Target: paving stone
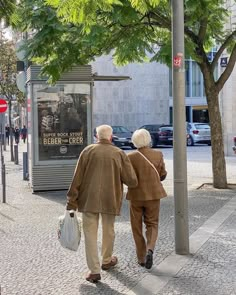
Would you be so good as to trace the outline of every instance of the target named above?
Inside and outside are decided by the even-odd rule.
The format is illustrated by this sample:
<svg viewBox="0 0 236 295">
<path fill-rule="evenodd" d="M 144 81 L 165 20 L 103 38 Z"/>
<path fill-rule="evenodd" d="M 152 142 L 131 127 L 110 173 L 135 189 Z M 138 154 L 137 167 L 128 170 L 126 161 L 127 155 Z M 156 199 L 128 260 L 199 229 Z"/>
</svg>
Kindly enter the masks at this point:
<svg viewBox="0 0 236 295">
<path fill-rule="evenodd" d="M 58 217 L 64 213 L 66 200 L 66 191 L 48 192 L 32 194 L 27 182 L 22 181 L 22 165 L 16 166 L 6 158 L 7 172 L 7 204 L 0 203 L 0 273 L 1 295 L 35 295 L 96 294 L 114 295 L 125 294 L 151 272 L 137 265 L 135 249 L 130 226 L 128 202 L 124 201 L 121 216 L 117 218 L 116 227 L 116 236 L 114 253 L 118 255 L 119 263 L 117 267 L 108 272 L 102 271 L 102 281 L 96 285 L 86 282 L 84 277 L 87 272 L 84 247 L 84 239 L 82 235 L 81 245 L 76 253 L 61 247 L 57 239 Z M 235 216 L 232 216 L 209 240 L 192 259 L 188 266 L 184 267 L 165 287 L 160 294 L 164 295 L 171 294 L 199 294 L 203 295 L 220 294 L 235 294 L 235 254 Z M 207 191 L 195 190 L 189 191 L 189 228 L 190 234 L 197 230 L 205 221 L 221 208 L 228 201 L 235 196 L 235 191 Z M 161 201 L 161 207 L 159 237 L 154 254 L 154 264 L 158 266 L 164 259 L 174 251 L 174 199 L 170 193 L 172 188 L 169 186 L 169 197 Z M 172 160 L 167 157 L 167 165 L 171 175 Z M 99 248 L 101 248 L 101 230 L 99 230 Z M 206 179 L 204 174 L 201 180 Z M 191 167 L 197 167 L 194 163 Z M 228 293 L 224 293 L 227 287 Z M 20 155 L 20 164 L 22 160 Z"/>
</svg>

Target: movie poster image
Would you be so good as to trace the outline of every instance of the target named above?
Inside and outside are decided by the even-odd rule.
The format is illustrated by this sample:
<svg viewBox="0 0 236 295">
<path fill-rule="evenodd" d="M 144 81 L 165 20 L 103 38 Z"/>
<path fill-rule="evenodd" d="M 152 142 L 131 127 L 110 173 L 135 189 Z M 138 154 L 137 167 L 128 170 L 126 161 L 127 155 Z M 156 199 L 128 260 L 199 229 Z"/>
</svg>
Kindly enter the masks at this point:
<svg viewBox="0 0 236 295">
<path fill-rule="evenodd" d="M 74 93 L 64 92 L 65 87 L 61 84 L 60 86 L 50 87 L 45 87 L 37 91 L 38 130 L 39 156 L 39 161 L 65 159 L 77 159 L 85 146 L 87 146 L 87 118 L 88 104 L 90 101 L 90 96 L 86 93 Z"/>
</svg>

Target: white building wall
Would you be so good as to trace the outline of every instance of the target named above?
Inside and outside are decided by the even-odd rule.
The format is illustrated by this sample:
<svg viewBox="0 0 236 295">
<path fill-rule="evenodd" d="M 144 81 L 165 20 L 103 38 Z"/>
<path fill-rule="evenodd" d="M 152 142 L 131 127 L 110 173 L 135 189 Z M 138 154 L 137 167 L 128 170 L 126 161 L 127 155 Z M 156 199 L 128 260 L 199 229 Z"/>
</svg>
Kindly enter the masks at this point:
<svg viewBox="0 0 236 295">
<path fill-rule="evenodd" d="M 222 118 L 223 131 L 225 132 L 223 134 L 224 136 L 225 154 L 229 156 L 230 155 L 234 155 L 234 154 L 232 150 L 233 141 L 233 137 L 236 136 L 236 68 L 234 68 L 233 72 L 228 80 L 225 84 L 220 94 L 220 102 Z"/>
<path fill-rule="evenodd" d="M 220 94 L 220 103 L 222 118 L 222 122 L 224 134 L 224 138 L 225 154 L 229 156 L 235 155 L 232 149 L 233 141 L 233 137 L 236 136 L 236 65 L 230 77 L 225 84 Z M 226 5 L 232 12 L 231 16 L 230 16 L 228 24 L 226 25 L 226 29 L 235 30 L 236 28 L 236 5 L 234 0 L 228 0 Z M 227 51 L 223 54 L 224 58 L 228 56 Z M 223 68 L 220 69 L 223 71 Z"/>
<path fill-rule="evenodd" d="M 169 71 L 167 66 L 158 63 L 132 64 L 122 67 L 118 67 L 114 66 L 111 56 L 102 56 L 92 63 L 93 72 L 97 72 L 100 75 L 117 75 L 130 76 L 132 80 L 115 82 L 95 82 L 93 106 L 93 125 L 96 126 L 101 124 L 120 125 L 126 126 L 132 131 L 145 124 L 154 124 L 169 123 Z"/>
</svg>

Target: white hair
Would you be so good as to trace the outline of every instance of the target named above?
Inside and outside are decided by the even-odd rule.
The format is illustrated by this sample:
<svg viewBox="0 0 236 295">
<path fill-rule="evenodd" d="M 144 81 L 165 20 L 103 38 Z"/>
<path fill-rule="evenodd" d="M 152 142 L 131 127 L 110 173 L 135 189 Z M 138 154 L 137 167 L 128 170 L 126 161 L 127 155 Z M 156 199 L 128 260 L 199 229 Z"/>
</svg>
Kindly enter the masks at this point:
<svg viewBox="0 0 236 295">
<path fill-rule="evenodd" d="M 96 128 L 97 138 L 100 139 L 105 139 L 110 140 L 111 137 L 113 132 L 112 127 L 108 125 L 101 125 L 97 127 Z"/>
<path fill-rule="evenodd" d="M 136 148 L 146 147 L 150 146 L 151 141 L 151 137 L 149 132 L 145 129 L 139 129 L 135 131 L 132 136 L 132 142 Z"/>
</svg>

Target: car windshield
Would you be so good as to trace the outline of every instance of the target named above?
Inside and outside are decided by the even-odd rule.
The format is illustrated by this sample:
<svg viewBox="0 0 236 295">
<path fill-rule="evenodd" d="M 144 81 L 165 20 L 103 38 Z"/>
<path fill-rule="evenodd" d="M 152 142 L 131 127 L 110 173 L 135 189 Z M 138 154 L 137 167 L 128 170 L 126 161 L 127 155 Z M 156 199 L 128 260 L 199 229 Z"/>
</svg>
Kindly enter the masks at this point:
<svg viewBox="0 0 236 295">
<path fill-rule="evenodd" d="M 114 133 L 126 133 L 131 131 L 126 128 L 122 126 L 112 126 L 113 132 Z"/>
<path fill-rule="evenodd" d="M 173 131 L 173 127 L 169 126 L 165 126 L 167 127 L 161 127 L 160 130 L 163 131 L 169 130 Z"/>
</svg>

